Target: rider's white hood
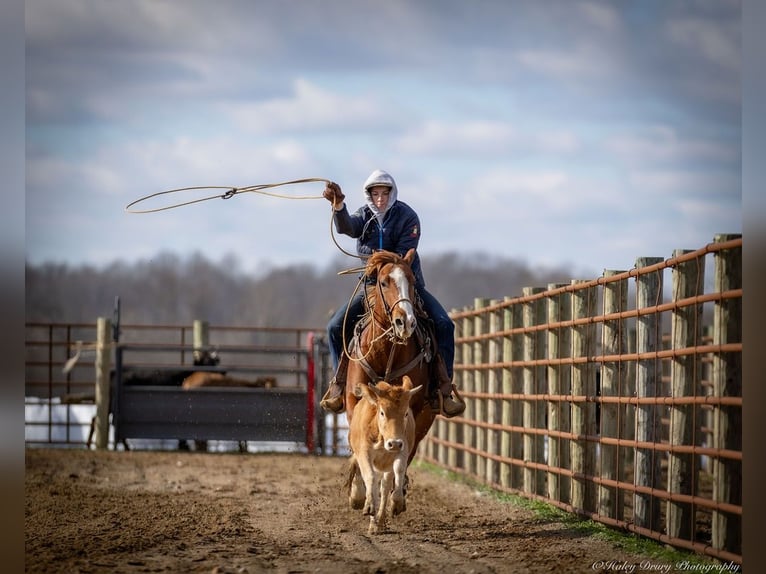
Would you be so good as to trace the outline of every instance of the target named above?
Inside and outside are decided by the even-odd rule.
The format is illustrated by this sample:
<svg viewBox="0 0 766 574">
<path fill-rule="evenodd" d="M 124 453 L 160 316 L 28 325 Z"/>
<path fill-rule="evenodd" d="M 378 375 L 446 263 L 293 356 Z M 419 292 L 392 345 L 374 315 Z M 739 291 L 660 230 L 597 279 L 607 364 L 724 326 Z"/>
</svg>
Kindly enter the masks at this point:
<svg viewBox="0 0 766 574">
<path fill-rule="evenodd" d="M 388 173 L 382 170 L 375 170 L 367 179 L 364 184 L 364 191 L 366 204 L 381 222 L 385 214 L 397 200 L 398 192 L 396 184 L 392 176 Z M 391 193 L 386 208 L 381 213 L 373 203 L 369 194 L 368 189 L 376 185 L 385 185 L 391 187 Z"/>
</svg>

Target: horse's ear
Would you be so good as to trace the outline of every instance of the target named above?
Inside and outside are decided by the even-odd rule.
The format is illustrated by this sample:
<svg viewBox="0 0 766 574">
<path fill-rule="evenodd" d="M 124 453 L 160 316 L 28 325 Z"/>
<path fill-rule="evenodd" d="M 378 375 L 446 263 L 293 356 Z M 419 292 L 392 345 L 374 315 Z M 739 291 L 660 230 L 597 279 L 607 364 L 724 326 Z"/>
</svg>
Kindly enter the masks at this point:
<svg viewBox="0 0 766 574">
<path fill-rule="evenodd" d="M 414 248 L 410 248 L 404 257 L 404 261 L 408 263 L 411 266 L 413 262 L 416 254 L 416 249 Z"/>
</svg>

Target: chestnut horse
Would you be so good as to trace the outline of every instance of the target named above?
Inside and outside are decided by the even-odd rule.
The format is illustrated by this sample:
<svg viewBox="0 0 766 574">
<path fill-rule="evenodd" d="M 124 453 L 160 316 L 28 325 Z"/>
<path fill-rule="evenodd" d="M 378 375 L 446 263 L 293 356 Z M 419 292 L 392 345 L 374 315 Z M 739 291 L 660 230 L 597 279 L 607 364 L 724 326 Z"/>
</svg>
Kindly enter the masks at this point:
<svg viewBox="0 0 766 574">
<path fill-rule="evenodd" d="M 354 409 L 363 394 L 358 387 L 383 381 L 394 386 L 402 386 L 405 374 L 413 386 L 421 389 L 411 397 L 410 405 L 415 422 L 415 435 L 407 460 L 407 466 L 413 460 L 419 443 L 427 434 L 438 412 L 431 407 L 426 399 L 429 385 L 431 359 L 436 351 L 432 336 L 419 325 L 416 316 L 415 279 L 411 266 L 416 250 L 411 248 L 404 257 L 388 251 L 379 251 L 370 256 L 365 267 L 365 275 L 369 280 L 366 289 L 367 313 L 359 322 L 350 348 L 345 400 L 347 417 L 350 425 L 353 419 Z M 347 484 L 350 488 L 349 498 L 352 508 L 363 508 L 365 493 L 358 468 L 352 457 Z"/>
</svg>

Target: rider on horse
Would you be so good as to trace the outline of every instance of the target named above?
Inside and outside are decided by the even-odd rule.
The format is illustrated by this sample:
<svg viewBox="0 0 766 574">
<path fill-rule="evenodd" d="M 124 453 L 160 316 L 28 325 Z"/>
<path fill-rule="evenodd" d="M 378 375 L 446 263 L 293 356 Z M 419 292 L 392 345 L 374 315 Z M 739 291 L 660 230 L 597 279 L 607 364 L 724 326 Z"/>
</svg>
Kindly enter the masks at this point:
<svg viewBox="0 0 766 574">
<path fill-rule="evenodd" d="M 397 199 L 398 191 L 394 179 L 386 171 L 376 170 L 369 176 L 364 185 L 366 204 L 351 215 L 344 202 L 345 196 L 337 183 L 328 183 L 322 195 L 333 204 L 335 228 L 338 232 L 357 239 L 357 251 L 364 260 L 377 250 L 387 250 L 403 256 L 411 248 L 416 248 L 420 238 L 420 225 L 417 213 L 408 205 Z M 444 416 L 452 417 L 462 413 L 466 405 L 451 398 L 454 355 L 454 324 L 438 300 L 426 290 L 419 259 L 417 253 L 411 267 L 416 279 L 415 290 L 422 304 L 423 310 L 433 323 L 438 350 L 434 357 L 434 380 L 429 389 L 431 405 Z M 364 292 L 362 288 L 351 300 L 336 311 L 327 326 L 330 351 L 336 373 L 320 404 L 324 410 L 340 413 L 344 410 L 344 392 L 349 359 L 346 353 L 357 321 L 364 313 Z M 344 331 L 344 317 L 347 323 Z"/>
</svg>

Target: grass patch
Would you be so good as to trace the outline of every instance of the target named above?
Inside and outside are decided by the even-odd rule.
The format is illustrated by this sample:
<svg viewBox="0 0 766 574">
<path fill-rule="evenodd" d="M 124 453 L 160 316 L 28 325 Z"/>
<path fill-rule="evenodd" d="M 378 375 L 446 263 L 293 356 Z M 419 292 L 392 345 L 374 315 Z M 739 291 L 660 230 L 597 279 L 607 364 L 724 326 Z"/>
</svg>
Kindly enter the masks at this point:
<svg viewBox="0 0 766 574">
<path fill-rule="evenodd" d="M 653 560 L 671 564 L 683 562 L 693 565 L 714 565 L 720 563 L 716 559 L 689 551 L 675 548 L 645 537 L 608 526 L 602 523 L 567 512 L 551 504 L 496 490 L 468 476 L 444 469 L 434 464 L 417 460 L 412 463 L 417 468 L 443 477 L 453 482 L 464 484 L 475 490 L 500 502 L 530 510 L 539 521 L 546 523 L 557 523 L 579 535 L 602 539 L 627 552 L 637 554 Z"/>
</svg>

